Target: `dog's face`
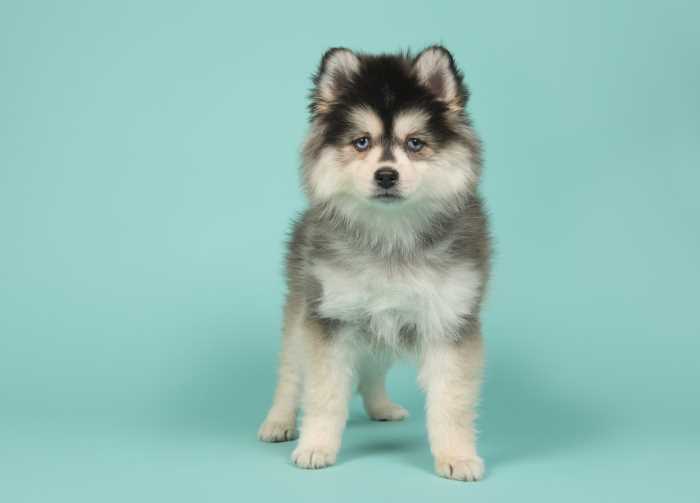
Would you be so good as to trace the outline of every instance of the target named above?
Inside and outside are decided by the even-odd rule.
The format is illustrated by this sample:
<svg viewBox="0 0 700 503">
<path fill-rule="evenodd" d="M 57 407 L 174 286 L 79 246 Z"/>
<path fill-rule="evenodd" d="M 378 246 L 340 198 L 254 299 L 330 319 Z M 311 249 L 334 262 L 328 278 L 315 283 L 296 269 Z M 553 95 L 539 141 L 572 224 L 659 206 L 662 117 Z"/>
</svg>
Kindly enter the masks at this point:
<svg viewBox="0 0 700 503">
<path fill-rule="evenodd" d="M 449 205 L 457 199 L 464 199 L 473 190 L 479 175 L 478 143 L 470 128 L 464 109 L 468 94 L 450 53 L 441 47 L 430 47 L 414 58 L 402 55 L 358 55 L 346 49 L 332 49 L 325 54 L 315 79 L 311 105 L 312 125 L 304 150 L 304 184 L 312 203 L 326 204 L 347 210 L 366 209 L 389 212 L 403 209 Z"/>
</svg>

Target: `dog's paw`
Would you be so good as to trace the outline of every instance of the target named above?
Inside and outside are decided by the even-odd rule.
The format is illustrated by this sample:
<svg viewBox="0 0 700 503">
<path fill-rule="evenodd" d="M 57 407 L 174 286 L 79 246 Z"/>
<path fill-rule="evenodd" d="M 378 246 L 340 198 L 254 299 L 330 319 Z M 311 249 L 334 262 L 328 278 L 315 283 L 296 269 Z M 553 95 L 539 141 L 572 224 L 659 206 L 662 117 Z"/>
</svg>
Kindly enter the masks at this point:
<svg viewBox="0 0 700 503">
<path fill-rule="evenodd" d="M 301 447 L 297 447 L 293 452 L 291 458 L 294 464 L 300 468 L 309 469 L 321 469 L 335 464 L 336 458 L 336 453 L 327 449 L 314 447 L 313 448 Z"/>
<path fill-rule="evenodd" d="M 484 464 L 482 459 L 478 457 L 464 458 L 457 458 L 440 456 L 435 458 L 435 470 L 438 475 L 445 478 L 464 481 L 476 481 L 482 479 L 484 474 Z"/>
<path fill-rule="evenodd" d="M 281 442 L 290 441 L 296 439 L 298 435 L 295 424 L 291 422 L 272 421 L 266 420 L 261 426 L 258 432 L 258 439 L 265 442 Z"/>
<path fill-rule="evenodd" d="M 404 419 L 409 416 L 408 411 L 399 405 L 390 402 L 376 406 L 367 406 L 367 413 L 370 419 L 377 421 L 399 421 Z"/>
</svg>

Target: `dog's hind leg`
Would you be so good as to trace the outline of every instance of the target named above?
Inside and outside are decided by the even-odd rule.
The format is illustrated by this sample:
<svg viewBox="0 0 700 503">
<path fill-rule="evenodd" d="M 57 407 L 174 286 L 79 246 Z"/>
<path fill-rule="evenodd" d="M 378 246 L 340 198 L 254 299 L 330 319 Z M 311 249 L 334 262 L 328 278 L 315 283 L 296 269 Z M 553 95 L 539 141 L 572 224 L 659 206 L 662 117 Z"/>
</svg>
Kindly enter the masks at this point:
<svg viewBox="0 0 700 503">
<path fill-rule="evenodd" d="M 296 418 L 299 405 L 301 382 L 301 347 L 302 342 L 300 337 L 302 309 L 299 302 L 295 302 L 290 297 L 285 308 L 282 344 L 279 365 L 277 385 L 272 404 L 265 420 L 258 431 L 258 438 L 263 441 L 270 442 L 281 442 L 293 440 L 298 436 L 296 425 Z"/>
<path fill-rule="evenodd" d="M 386 356 L 367 356 L 363 360 L 359 367 L 359 376 L 358 391 L 362 396 L 365 410 L 370 418 L 377 421 L 395 421 L 405 419 L 408 415 L 407 410 L 391 401 L 387 393 L 385 383 L 386 376 L 392 362 L 390 357 Z"/>
</svg>

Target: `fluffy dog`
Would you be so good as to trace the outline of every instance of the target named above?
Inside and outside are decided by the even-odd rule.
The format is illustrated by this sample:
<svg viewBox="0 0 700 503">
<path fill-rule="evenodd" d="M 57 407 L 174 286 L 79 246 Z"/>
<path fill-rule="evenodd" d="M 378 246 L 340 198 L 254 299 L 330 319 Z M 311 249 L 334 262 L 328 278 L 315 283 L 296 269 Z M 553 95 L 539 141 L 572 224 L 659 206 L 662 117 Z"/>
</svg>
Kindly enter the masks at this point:
<svg viewBox="0 0 700 503">
<path fill-rule="evenodd" d="M 490 248 L 487 221 L 478 191 L 481 167 L 480 144 L 465 109 L 469 95 L 451 54 L 444 47 L 432 46 L 417 55 L 363 55 L 341 47 L 329 50 L 323 57 L 314 80 L 310 106 L 311 124 L 303 149 L 302 181 L 310 206 L 294 224 L 287 260 L 288 285 L 278 383 L 272 406 L 258 433 L 259 439 L 272 442 L 296 439 L 296 414 L 301 404 L 303 411 L 300 439 L 291 459 L 301 468 L 322 468 L 333 464 L 340 448 L 354 377 L 369 418 L 382 421 L 402 420 L 408 411 L 391 401 L 385 389 L 385 376 L 393 360 L 406 354 L 415 357 L 419 368 L 419 383 L 426 393 L 427 431 L 438 475 L 459 480 L 479 480 L 485 468 L 476 448 L 474 422 L 483 364 L 480 309 L 489 273 Z"/>
</svg>

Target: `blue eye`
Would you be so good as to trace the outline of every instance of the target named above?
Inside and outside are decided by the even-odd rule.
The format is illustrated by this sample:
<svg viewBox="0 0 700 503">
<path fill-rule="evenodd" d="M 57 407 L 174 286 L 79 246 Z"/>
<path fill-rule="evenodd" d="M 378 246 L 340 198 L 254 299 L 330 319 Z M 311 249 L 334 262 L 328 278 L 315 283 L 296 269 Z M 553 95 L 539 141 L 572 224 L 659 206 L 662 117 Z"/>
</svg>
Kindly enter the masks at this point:
<svg viewBox="0 0 700 503">
<path fill-rule="evenodd" d="M 408 149 L 413 152 L 417 152 L 421 150 L 425 144 L 424 142 L 417 138 L 409 138 L 406 143 Z"/>
<path fill-rule="evenodd" d="M 368 149 L 370 145 L 370 140 L 368 137 L 364 136 L 353 140 L 353 142 L 352 143 L 356 150 L 360 151 L 364 151 Z"/>
</svg>

